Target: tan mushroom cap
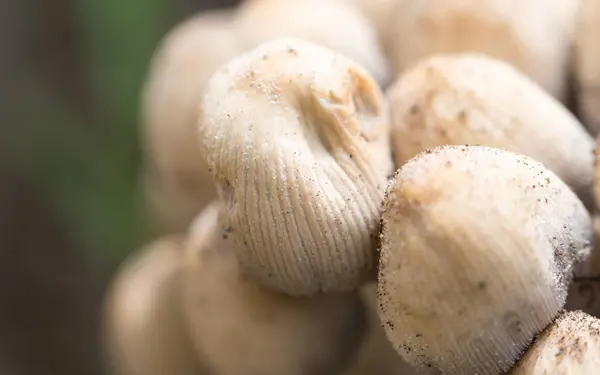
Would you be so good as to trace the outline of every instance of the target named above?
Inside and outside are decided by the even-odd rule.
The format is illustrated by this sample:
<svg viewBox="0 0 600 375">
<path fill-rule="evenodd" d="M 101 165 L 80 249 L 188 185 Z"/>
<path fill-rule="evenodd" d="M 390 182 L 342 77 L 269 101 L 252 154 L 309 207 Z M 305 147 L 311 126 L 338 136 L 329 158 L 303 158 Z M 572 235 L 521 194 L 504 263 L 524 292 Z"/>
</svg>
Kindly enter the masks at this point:
<svg viewBox="0 0 600 375">
<path fill-rule="evenodd" d="M 539 336 L 520 362 L 510 374 L 515 375 L 597 375 L 600 368 L 600 320 L 582 312 L 578 311 L 564 313 Z"/>
<path fill-rule="evenodd" d="M 420 0 L 397 0 L 393 10 L 390 25 L 393 43 L 389 57 L 396 72 L 400 72 L 420 59 L 432 54 L 458 52 L 480 52 L 511 63 L 524 73 L 529 76 L 555 97 L 563 99 L 566 93 L 566 81 L 568 74 L 568 66 L 579 0 Z"/>
<path fill-rule="evenodd" d="M 206 166 L 205 158 L 201 153 L 197 136 L 196 123 L 204 86 L 212 74 L 221 66 L 241 51 L 237 43 L 237 35 L 232 22 L 232 10 L 219 10 L 200 13 L 175 27 L 165 38 L 157 49 L 151 63 L 143 93 L 141 134 L 143 143 L 145 161 L 143 181 L 145 192 L 153 213 L 158 219 L 160 226 L 167 231 L 184 231 L 203 206 L 216 197 L 216 190 Z"/>
<path fill-rule="evenodd" d="M 445 146 L 419 154 L 399 170 L 386 193 L 379 272 L 378 297 L 381 318 L 388 337 L 398 352 L 409 362 L 431 372 L 440 371 L 446 374 L 499 374 L 509 370 L 534 337 L 555 318 L 563 307 L 574 266 L 588 255 L 593 239 L 591 219 L 583 204 L 557 176 L 537 162 L 525 156 L 481 146 Z"/>
<path fill-rule="evenodd" d="M 269 290 L 256 283 L 240 270 L 232 248 L 231 239 L 217 226 L 217 215 L 222 206 L 219 202 L 208 206 L 192 225 L 186 257 L 185 282 L 185 308 L 189 329 L 200 357 L 206 358 L 215 374 L 260 375 L 326 375 L 339 373 L 350 361 L 363 336 L 364 320 L 364 309 L 356 292 L 324 294 L 311 298 L 290 296 Z"/>
<path fill-rule="evenodd" d="M 554 172 L 575 191 L 590 209 L 594 201 L 592 196 L 594 155 L 594 141 L 572 114 L 531 80 L 506 63 L 480 54 L 449 54 L 432 56 L 421 61 L 405 71 L 386 93 L 390 103 L 393 149 L 397 168 L 423 150 L 443 145 L 479 144 L 521 153 L 541 162 Z"/>
<path fill-rule="evenodd" d="M 265 285 L 293 295 L 309 295 L 324 291 L 345 291 L 354 289 L 364 281 L 374 266 L 380 215 L 380 206 L 388 176 L 392 170 L 387 109 L 382 93 L 368 73 L 360 66 L 341 55 L 314 44 L 296 39 L 281 39 L 266 43 L 232 61 L 213 76 L 206 91 L 203 104 L 204 115 L 200 122 L 200 131 L 209 163 L 226 207 L 222 216 L 222 226 L 229 231 L 243 269 Z"/>
<path fill-rule="evenodd" d="M 240 30 L 239 35 L 246 48 L 253 48 L 262 43 L 277 39 L 290 37 L 303 39 L 323 46 L 348 57 L 364 67 L 380 85 L 384 86 L 388 84 L 392 77 L 389 65 L 383 54 L 375 29 L 366 17 L 352 2 L 339 0 L 256 0 L 246 2 L 241 5 L 237 17 L 238 26 Z"/>
<path fill-rule="evenodd" d="M 104 344 L 107 351 L 111 374 L 120 375 L 163 375 L 167 374 L 188 375 L 200 375 L 208 373 L 196 358 L 188 335 L 185 330 L 180 298 L 180 259 L 183 242 L 180 237 L 164 237 L 144 247 L 125 263 L 118 272 L 106 298 L 103 315 L 104 325 L 103 329 Z"/>
<path fill-rule="evenodd" d="M 576 83 L 578 109 L 580 117 L 589 130 L 595 135 L 600 134 L 600 21 L 600 0 L 580 0 L 581 4 L 576 28 L 573 58 L 573 66 Z"/>
</svg>

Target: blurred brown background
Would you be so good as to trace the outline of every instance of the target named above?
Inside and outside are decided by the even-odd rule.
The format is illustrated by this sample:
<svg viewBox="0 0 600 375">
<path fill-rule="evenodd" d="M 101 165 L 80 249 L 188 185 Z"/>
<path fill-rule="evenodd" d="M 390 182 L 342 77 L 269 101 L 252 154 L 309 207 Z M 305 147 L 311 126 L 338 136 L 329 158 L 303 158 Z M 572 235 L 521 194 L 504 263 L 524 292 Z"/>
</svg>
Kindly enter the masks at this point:
<svg viewBox="0 0 600 375">
<path fill-rule="evenodd" d="M 23 375 L 93 375 L 103 373 L 98 337 L 98 321 L 102 292 L 120 261 L 150 237 L 137 184 L 139 155 L 137 136 L 139 91 L 151 54 L 164 33 L 177 22 L 199 10 L 236 4 L 234 0 L 0 0 L 0 360 L 0 374 Z"/>
</svg>

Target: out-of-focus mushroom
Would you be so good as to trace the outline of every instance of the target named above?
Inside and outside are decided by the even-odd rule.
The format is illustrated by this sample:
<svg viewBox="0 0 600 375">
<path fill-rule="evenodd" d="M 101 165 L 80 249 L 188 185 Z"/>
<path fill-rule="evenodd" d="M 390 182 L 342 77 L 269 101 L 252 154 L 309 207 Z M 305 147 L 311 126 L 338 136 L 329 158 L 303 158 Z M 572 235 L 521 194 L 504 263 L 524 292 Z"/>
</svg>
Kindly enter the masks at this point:
<svg viewBox="0 0 600 375">
<path fill-rule="evenodd" d="M 597 375 L 600 368 L 600 320 L 582 312 L 578 311 L 564 313 L 541 334 L 535 341 L 533 345 L 510 374 L 515 375 L 544 375 L 548 374 L 563 375 Z"/>
<path fill-rule="evenodd" d="M 310 295 L 320 292 L 353 290 L 367 279 L 374 267 L 383 192 L 392 169 L 387 108 L 382 93 L 365 69 L 343 56 L 323 47 L 296 39 L 285 38 L 266 43 L 236 58 L 214 75 L 207 87 L 203 104 L 204 111 L 199 127 L 208 161 L 226 208 L 221 216 L 223 228 L 229 231 L 242 268 L 264 285 L 294 295 Z"/>
<path fill-rule="evenodd" d="M 216 197 L 216 191 L 198 144 L 196 124 L 204 86 L 212 74 L 222 65 L 241 51 L 237 43 L 237 36 L 232 20 L 232 11 L 228 9 L 200 13 L 175 27 L 164 39 L 154 55 L 144 89 L 141 114 L 142 120 L 141 132 L 145 159 L 142 184 L 151 210 L 161 230 L 184 232 L 195 216 L 201 211 L 202 207 Z"/>
<path fill-rule="evenodd" d="M 118 272 L 106 298 L 104 316 L 104 341 L 111 373 L 117 375 L 163 375 L 167 374 L 188 375 L 209 374 L 197 359 L 185 327 L 183 313 L 181 309 L 180 260 L 183 253 L 183 239 L 179 237 L 164 237 L 144 247 L 124 264 Z"/>
<path fill-rule="evenodd" d="M 376 31 L 368 20 L 356 6 L 350 2 L 339 0 L 249 0 L 241 5 L 237 17 L 240 37 L 246 48 L 253 48 L 262 43 L 280 38 L 291 37 L 306 40 L 321 45 L 346 56 L 364 67 L 375 79 L 381 86 L 386 86 L 392 77 L 389 66 L 383 54 Z"/>
<path fill-rule="evenodd" d="M 214 374 L 219 375 L 282 375 L 324 375 L 337 374 L 345 368 L 353 356 L 363 336 L 365 315 L 363 306 L 356 292 L 321 294 L 315 297 L 293 297 L 267 289 L 255 282 L 239 268 L 228 233 L 222 231 L 217 222 L 218 211 L 224 207 L 217 202 L 208 206 L 198 217 L 192 225 L 185 261 L 184 305 L 189 329 L 200 357 L 205 358 Z"/>
<path fill-rule="evenodd" d="M 532 78 L 551 94 L 561 100 L 565 98 L 571 48 L 574 32 L 579 0 L 420 0 L 396 0 L 389 23 L 391 37 L 390 60 L 396 72 L 400 72 L 418 60 L 432 54 L 456 52 L 479 52 L 507 61 Z"/>
<path fill-rule="evenodd" d="M 379 271 L 378 297 L 381 318 L 388 337 L 396 349 L 407 361 L 433 373 L 440 371 L 446 374 L 501 374 L 510 369 L 532 341 L 560 312 L 564 305 L 574 266 L 586 258 L 593 243 L 592 223 L 589 214 L 575 194 L 553 173 L 526 156 L 481 146 L 445 146 L 419 154 L 398 171 L 386 194 Z"/>
<path fill-rule="evenodd" d="M 596 136 L 600 131 L 600 20 L 600 0 L 580 0 L 581 3 L 580 8 L 575 35 L 573 66 L 578 107 L 578 112 L 584 123 L 591 132 Z"/>
<path fill-rule="evenodd" d="M 594 140 L 571 113 L 530 79 L 508 64 L 481 54 L 449 54 L 433 56 L 420 61 L 403 73 L 387 92 L 391 110 L 392 142 L 397 168 L 421 151 L 443 145 L 480 144 L 523 154 L 541 162 L 554 172 L 575 191 L 589 209 L 593 206 L 594 155 Z"/>
</svg>

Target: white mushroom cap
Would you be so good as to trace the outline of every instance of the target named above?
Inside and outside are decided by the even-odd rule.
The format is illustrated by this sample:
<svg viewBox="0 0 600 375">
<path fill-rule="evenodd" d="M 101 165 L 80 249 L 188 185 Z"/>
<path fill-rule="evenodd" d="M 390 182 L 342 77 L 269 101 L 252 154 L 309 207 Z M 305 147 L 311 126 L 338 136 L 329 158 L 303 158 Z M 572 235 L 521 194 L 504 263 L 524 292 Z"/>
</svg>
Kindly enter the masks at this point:
<svg viewBox="0 0 600 375">
<path fill-rule="evenodd" d="M 565 84 L 567 77 L 570 52 L 579 0 L 419 0 L 397 0 L 394 8 L 389 27 L 393 43 L 389 57 L 396 72 L 400 72 L 414 62 L 431 54 L 457 52 L 480 52 L 511 63 L 524 73 L 532 78 L 546 90 L 561 100 L 566 92 Z"/>
<path fill-rule="evenodd" d="M 161 226 L 168 231 L 177 230 L 184 231 L 202 207 L 216 197 L 216 191 L 198 144 L 196 124 L 204 86 L 212 74 L 223 64 L 242 51 L 237 43 L 237 35 L 232 24 L 232 13 L 229 9 L 201 13 L 175 27 L 165 38 L 154 54 L 143 93 L 141 133 L 146 161 L 143 179 L 144 188 L 151 207 Z"/>
<path fill-rule="evenodd" d="M 578 112 L 587 128 L 596 136 L 600 131 L 600 20 L 600 0 L 581 0 L 580 10 L 578 14 L 573 56 L 573 61 L 574 77 L 576 81 Z"/>
<path fill-rule="evenodd" d="M 539 336 L 520 362 L 510 374 L 515 375 L 597 375 L 600 368 L 600 320 L 582 312 L 565 312 Z"/>
<path fill-rule="evenodd" d="M 380 85 L 386 86 L 392 78 L 389 66 L 384 56 L 375 30 L 369 21 L 355 5 L 346 1 L 318 0 L 257 0 L 244 2 L 240 8 L 237 21 L 240 31 L 239 35 L 247 48 L 253 48 L 259 44 L 280 38 L 290 37 L 303 39 L 323 46 L 345 55 L 364 67 Z"/>
<path fill-rule="evenodd" d="M 318 292 L 352 290 L 364 281 L 374 266 L 380 215 L 380 206 L 388 176 L 392 171 L 387 110 L 383 96 L 376 84 L 363 68 L 341 55 L 311 43 L 295 39 L 282 39 L 264 44 L 232 61 L 213 76 L 207 88 L 203 103 L 204 115 L 200 122 L 200 131 L 209 163 L 226 206 L 222 216 L 222 225 L 230 231 L 242 267 L 263 284 L 293 295 L 310 295 Z"/>
<path fill-rule="evenodd" d="M 266 289 L 255 282 L 240 269 L 229 238 L 219 228 L 217 222 L 218 211 L 223 208 L 219 202 L 208 206 L 193 223 L 187 248 L 185 275 L 185 309 L 189 329 L 199 356 L 206 359 L 214 374 L 260 375 L 326 375 L 339 373 L 350 361 L 363 336 L 364 320 L 364 309 L 356 292 L 324 294 L 312 298 L 293 297 Z"/>
<path fill-rule="evenodd" d="M 111 373 L 122 375 L 163 375 L 167 374 L 188 375 L 209 374 L 196 358 L 188 334 L 185 330 L 180 298 L 180 258 L 182 254 L 183 240 L 178 237 L 163 237 L 141 249 L 120 268 L 107 295 L 103 314 L 104 324 L 104 344 L 107 351 Z"/>
<path fill-rule="evenodd" d="M 579 122 L 569 111 L 532 81 L 508 64 L 481 54 L 449 54 L 432 56 L 417 63 L 403 73 L 387 92 L 391 110 L 391 119 L 393 150 L 398 167 L 420 152 L 441 145 L 479 144 L 521 153 L 541 162 L 555 173 L 575 191 L 590 209 L 594 201 L 592 196 L 594 155 L 594 141 Z"/>
<path fill-rule="evenodd" d="M 532 159 L 506 151 L 477 146 L 445 146 L 419 154 L 399 170 L 386 193 L 379 272 L 378 296 L 381 318 L 388 337 L 398 352 L 408 361 L 423 368 L 448 374 L 499 374 L 510 369 L 535 336 L 557 316 L 563 307 L 574 266 L 588 256 L 593 239 L 591 219 L 583 204 L 557 176 Z"/>
</svg>

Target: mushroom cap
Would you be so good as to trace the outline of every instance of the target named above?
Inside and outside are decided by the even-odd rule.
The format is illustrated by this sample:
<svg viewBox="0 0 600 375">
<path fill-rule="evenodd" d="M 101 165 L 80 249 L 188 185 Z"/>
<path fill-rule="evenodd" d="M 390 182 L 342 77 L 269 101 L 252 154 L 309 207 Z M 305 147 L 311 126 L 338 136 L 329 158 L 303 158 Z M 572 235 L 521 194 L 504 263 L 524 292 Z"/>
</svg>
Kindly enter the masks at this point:
<svg viewBox="0 0 600 375">
<path fill-rule="evenodd" d="M 208 373 L 196 358 L 189 336 L 185 330 L 180 298 L 180 258 L 182 254 L 183 239 L 177 236 L 168 236 L 150 243 L 125 262 L 116 275 L 107 295 L 103 314 L 104 324 L 104 342 L 111 368 L 116 374 L 127 375 L 162 375 L 166 374 L 195 375 Z"/>
<path fill-rule="evenodd" d="M 525 156 L 481 146 L 445 146 L 424 152 L 409 161 L 397 172 L 386 192 L 379 271 L 378 298 L 381 318 L 388 337 L 396 349 L 407 361 L 430 371 L 438 370 L 448 374 L 499 374 L 510 369 L 535 336 L 555 318 L 563 307 L 574 267 L 588 255 L 593 239 L 591 219 L 583 204 L 557 176 L 537 162 Z"/>
<path fill-rule="evenodd" d="M 392 78 L 389 65 L 383 54 L 375 29 L 361 11 L 351 2 L 346 1 L 320 0 L 256 0 L 243 2 L 238 13 L 237 23 L 240 29 L 240 37 L 247 48 L 253 48 L 260 44 L 280 38 L 299 38 L 318 44 L 344 55 L 362 65 L 374 78 L 380 85 L 385 86 Z"/>
<path fill-rule="evenodd" d="M 560 375 L 596 375 L 600 367 L 600 320 L 580 311 L 564 313 L 537 338 L 532 346 L 511 373 L 511 375 L 543 375 L 547 374 Z"/>
<path fill-rule="evenodd" d="M 600 38 L 600 0 L 580 0 L 580 4 L 576 26 L 573 54 L 573 72 L 574 74 L 579 115 L 586 126 L 594 135 L 600 134 L 600 44 L 598 41 Z"/>
<path fill-rule="evenodd" d="M 575 191 L 590 209 L 593 204 L 592 190 L 594 173 L 594 141 L 575 117 L 565 108 L 530 79 L 508 64 L 481 54 L 464 53 L 432 56 L 420 61 L 403 73 L 387 92 L 391 110 L 392 143 L 397 168 L 423 150 L 443 145 L 479 144 L 524 154 L 542 163 L 554 172 Z"/>
<path fill-rule="evenodd" d="M 508 62 L 533 79 L 554 96 L 562 100 L 565 95 L 569 61 L 579 0 L 420 0 L 398 0 L 391 12 L 389 27 L 392 41 L 389 58 L 396 72 L 401 72 L 416 61 L 429 55 L 440 53 L 465 52 L 480 52 Z"/>
<path fill-rule="evenodd" d="M 229 238 L 218 226 L 217 215 L 222 206 L 219 202 L 210 205 L 201 213 L 192 225 L 186 255 L 184 303 L 189 330 L 200 357 L 205 358 L 215 373 L 243 375 L 261 374 L 266 375 L 303 375 L 307 374 L 326 375 L 337 373 L 345 367 L 353 356 L 363 336 L 364 322 L 364 308 L 356 292 L 324 294 L 311 298 L 290 296 L 269 290 L 255 282 L 240 269 Z"/>
<path fill-rule="evenodd" d="M 382 199 L 388 176 L 392 170 L 387 109 L 383 96 L 376 84 L 363 68 L 341 55 L 309 42 L 288 38 L 266 43 L 236 58 L 214 75 L 207 87 L 203 103 L 204 111 L 199 127 L 209 165 L 218 186 L 220 197 L 227 205 L 221 216 L 222 226 L 230 231 L 241 266 L 261 283 L 293 295 L 311 295 L 319 292 L 352 290 L 364 281 L 374 266 Z"/>
<path fill-rule="evenodd" d="M 183 22 L 170 31 L 154 54 L 143 91 L 141 114 L 142 119 L 141 132 L 145 157 L 144 173 L 142 181 L 146 196 L 153 211 L 167 230 L 180 230 L 184 231 L 203 206 L 216 197 L 216 191 L 198 142 L 196 124 L 204 86 L 214 72 L 241 50 L 237 43 L 237 36 L 232 20 L 233 11 L 227 10 L 203 12 Z"/>
</svg>

